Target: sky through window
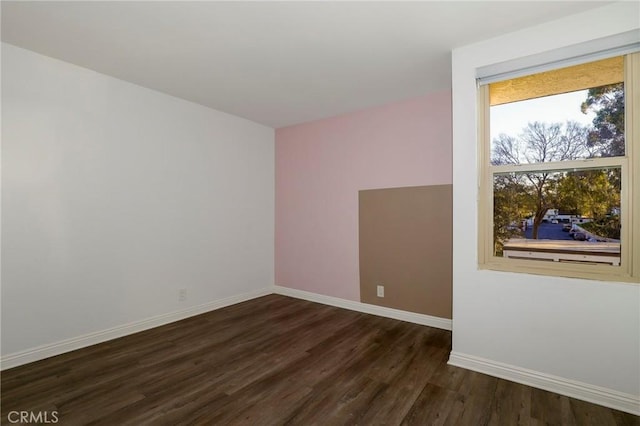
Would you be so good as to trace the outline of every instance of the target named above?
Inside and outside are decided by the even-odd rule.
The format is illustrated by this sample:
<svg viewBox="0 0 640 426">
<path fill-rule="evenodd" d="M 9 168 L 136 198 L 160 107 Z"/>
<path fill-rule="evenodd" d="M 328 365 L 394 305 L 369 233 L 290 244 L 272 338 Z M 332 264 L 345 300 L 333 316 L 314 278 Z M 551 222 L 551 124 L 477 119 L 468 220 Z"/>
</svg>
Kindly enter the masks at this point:
<svg viewBox="0 0 640 426">
<path fill-rule="evenodd" d="M 491 120 L 490 136 L 492 140 L 502 133 L 516 137 L 520 135 L 529 122 L 537 121 L 547 123 L 564 123 L 569 120 L 576 121 L 585 126 L 591 126 L 596 113 L 589 111 L 585 115 L 581 111 L 581 104 L 586 100 L 588 89 L 573 92 L 493 106 L 490 108 Z"/>
</svg>

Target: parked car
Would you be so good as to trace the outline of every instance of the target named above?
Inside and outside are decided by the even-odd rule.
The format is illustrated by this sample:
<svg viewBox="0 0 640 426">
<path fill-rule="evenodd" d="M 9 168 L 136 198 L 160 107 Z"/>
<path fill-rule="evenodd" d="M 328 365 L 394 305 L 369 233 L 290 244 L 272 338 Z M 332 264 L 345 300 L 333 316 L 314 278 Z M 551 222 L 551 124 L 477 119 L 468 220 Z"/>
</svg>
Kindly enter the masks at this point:
<svg viewBox="0 0 640 426">
<path fill-rule="evenodd" d="M 581 232 L 574 232 L 572 236 L 574 240 L 581 241 L 587 241 L 587 236 L 585 233 Z"/>
</svg>

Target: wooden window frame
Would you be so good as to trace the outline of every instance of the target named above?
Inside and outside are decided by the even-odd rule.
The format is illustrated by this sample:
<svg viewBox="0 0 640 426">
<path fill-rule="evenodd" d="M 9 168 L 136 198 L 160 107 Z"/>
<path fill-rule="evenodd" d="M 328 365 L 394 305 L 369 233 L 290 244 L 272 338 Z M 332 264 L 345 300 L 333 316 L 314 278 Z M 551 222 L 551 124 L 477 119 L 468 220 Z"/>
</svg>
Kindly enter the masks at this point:
<svg viewBox="0 0 640 426">
<path fill-rule="evenodd" d="M 513 165 L 491 165 L 491 157 L 489 84 L 481 85 L 478 89 L 479 190 L 478 203 L 478 240 L 479 268 L 500 271 L 632 283 L 640 283 L 640 121 L 636 118 L 640 112 L 640 53 L 624 54 L 625 116 L 625 156 L 597 158 L 581 160 Z M 494 255 L 493 226 L 493 175 L 512 172 L 527 172 L 598 169 L 609 167 L 620 167 L 622 179 L 621 196 L 621 266 L 601 264 L 585 264 L 566 262 L 553 262 L 499 257 Z"/>
</svg>

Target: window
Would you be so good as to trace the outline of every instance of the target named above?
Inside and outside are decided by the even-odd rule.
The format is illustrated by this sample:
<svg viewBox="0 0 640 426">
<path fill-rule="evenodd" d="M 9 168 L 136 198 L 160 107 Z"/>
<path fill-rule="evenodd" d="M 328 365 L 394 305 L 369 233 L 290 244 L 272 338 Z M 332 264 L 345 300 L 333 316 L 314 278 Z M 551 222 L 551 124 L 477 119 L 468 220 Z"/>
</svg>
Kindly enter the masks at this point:
<svg viewBox="0 0 640 426">
<path fill-rule="evenodd" d="M 616 281 L 640 282 L 640 122 L 640 52 L 482 85 L 479 89 L 480 190 L 479 199 L 479 263 L 482 268 L 509 271 Z"/>
</svg>

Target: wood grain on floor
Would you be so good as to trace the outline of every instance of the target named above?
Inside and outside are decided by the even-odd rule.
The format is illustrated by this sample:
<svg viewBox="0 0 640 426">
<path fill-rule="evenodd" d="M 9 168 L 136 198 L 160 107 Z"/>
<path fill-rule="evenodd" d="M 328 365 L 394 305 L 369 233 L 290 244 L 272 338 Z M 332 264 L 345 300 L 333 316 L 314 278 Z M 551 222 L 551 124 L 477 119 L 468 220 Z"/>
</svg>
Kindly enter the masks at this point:
<svg viewBox="0 0 640 426">
<path fill-rule="evenodd" d="M 178 425 L 187 424 L 210 425 L 540 425 L 640 425 L 640 417 L 445 364 L 451 348 L 451 332 L 276 295 L 270 295 L 132 335 L 5 371 L 1 375 L 2 424 L 11 424 L 8 414 L 16 411 L 55 413 L 60 425 Z"/>
</svg>

